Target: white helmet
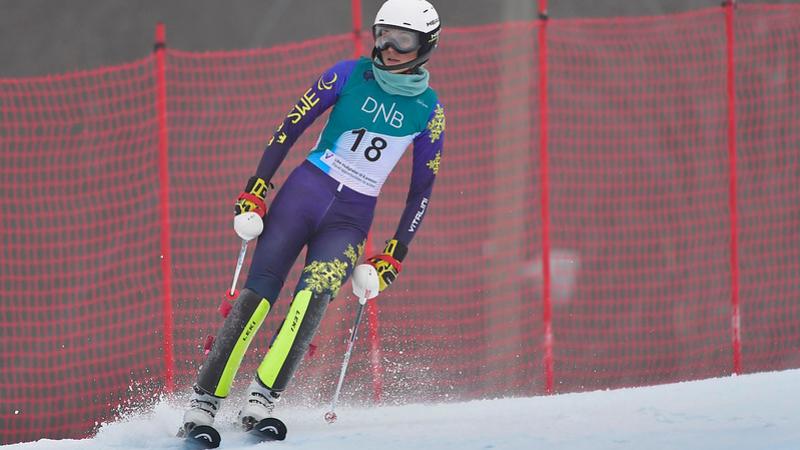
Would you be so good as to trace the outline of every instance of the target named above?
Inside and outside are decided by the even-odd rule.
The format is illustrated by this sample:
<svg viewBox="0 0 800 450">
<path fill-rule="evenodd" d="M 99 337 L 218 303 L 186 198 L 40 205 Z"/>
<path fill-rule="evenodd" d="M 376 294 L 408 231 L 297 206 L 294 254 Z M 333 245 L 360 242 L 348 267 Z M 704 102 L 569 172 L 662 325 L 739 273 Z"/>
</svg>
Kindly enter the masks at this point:
<svg viewBox="0 0 800 450">
<path fill-rule="evenodd" d="M 425 0 L 387 0 L 381 7 L 376 16 L 373 27 L 373 36 L 375 40 L 375 45 L 373 49 L 373 59 L 378 59 L 377 67 L 384 70 L 393 70 L 417 67 L 428 61 L 432 52 L 438 45 L 440 27 L 440 18 L 432 4 Z M 380 57 L 380 52 L 390 46 L 402 53 L 418 50 L 418 57 L 411 61 L 397 66 L 384 66 Z"/>
</svg>

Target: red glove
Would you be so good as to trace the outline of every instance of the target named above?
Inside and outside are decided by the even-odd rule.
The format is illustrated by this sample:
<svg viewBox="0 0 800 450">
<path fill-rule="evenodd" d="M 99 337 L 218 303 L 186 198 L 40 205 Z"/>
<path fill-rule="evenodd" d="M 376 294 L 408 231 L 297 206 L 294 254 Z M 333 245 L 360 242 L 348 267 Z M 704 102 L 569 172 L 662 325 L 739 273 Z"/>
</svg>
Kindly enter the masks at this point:
<svg viewBox="0 0 800 450">
<path fill-rule="evenodd" d="M 369 258 L 367 262 L 375 268 L 379 277 L 379 291 L 381 292 L 391 285 L 399 274 L 402 268 L 401 264 L 407 253 L 407 246 L 395 239 L 389 240 L 382 253 Z"/>
</svg>

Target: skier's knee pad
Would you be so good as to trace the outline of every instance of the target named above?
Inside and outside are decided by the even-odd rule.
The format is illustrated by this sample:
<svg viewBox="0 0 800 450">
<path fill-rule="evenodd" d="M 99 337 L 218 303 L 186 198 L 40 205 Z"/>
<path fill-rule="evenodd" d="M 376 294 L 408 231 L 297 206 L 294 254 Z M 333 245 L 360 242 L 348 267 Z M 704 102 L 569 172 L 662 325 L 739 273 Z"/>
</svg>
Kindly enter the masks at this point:
<svg viewBox="0 0 800 450">
<path fill-rule="evenodd" d="M 226 318 L 215 339 L 211 349 L 198 375 L 197 385 L 205 391 L 218 397 L 226 397 L 246 351 L 259 328 L 262 324 L 270 309 L 270 302 L 250 289 L 243 289 L 238 297 L 234 302 L 232 310 Z"/>
<path fill-rule="evenodd" d="M 267 387 L 279 393 L 285 389 L 306 353 L 313 338 L 317 331 L 331 298 L 329 293 L 319 294 L 305 289 L 297 292 L 291 304 L 285 320 L 279 329 L 273 341 L 267 354 L 258 369 L 257 374 L 260 381 Z"/>
</svg>

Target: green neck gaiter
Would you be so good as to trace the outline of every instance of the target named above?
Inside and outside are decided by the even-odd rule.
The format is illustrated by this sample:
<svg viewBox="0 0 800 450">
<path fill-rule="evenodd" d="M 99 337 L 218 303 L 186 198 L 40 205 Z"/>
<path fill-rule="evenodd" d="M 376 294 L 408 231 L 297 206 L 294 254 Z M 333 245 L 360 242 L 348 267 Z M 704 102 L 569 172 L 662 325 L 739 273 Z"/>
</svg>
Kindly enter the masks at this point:
<svg viewBox="0 0 800 450">
<path fill-rule="evenodd" d="M 428 88 L 430 75 L 428 71 L 422 67 L 418 68 L 417 73 L 407 74 L 397 74 L 379 69 L 373 65 L 373 72 L 376 80 L 381 88 L 388 93 L 394 95 L 408 96 L 408 97 L 420 95 Z"/>
</svg>

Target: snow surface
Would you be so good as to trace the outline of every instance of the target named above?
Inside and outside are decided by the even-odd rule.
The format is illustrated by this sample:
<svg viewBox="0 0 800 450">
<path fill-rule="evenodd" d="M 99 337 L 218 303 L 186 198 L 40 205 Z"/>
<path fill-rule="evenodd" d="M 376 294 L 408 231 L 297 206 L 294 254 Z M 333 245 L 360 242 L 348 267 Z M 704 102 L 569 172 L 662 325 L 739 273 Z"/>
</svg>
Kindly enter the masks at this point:
<svg viewBox="0 0 800 450">
<path fill-rule="evenodd" d="M 220 426 L 223 437 L 222 449 L 276 449 L 280 448 L 341 450 L 436 449 L 501 449 L 596 450 L 611 449 L 796 450 L 800 448 L 800 369 L 648 387 L 526 398 L 487 400 L 462 403 L 395 406 L 365 408 L 343 407 L 337 409 L 339 421 L 329 425 L 322 419 L 326 408 L 278 410 L 290 429 L 287 441 L 253 445 L 247 436 L 231 426 L 234 405 L 224 405 Z M 173 437 L 182 416 L 181 406 L 164 400 L 148 413 L 102 426 L 95 438 L 83 440 L 50 440 L 1 446 L 1 450 L 144 449 L 182 449 L 182 442 Z"/>
</svg>

